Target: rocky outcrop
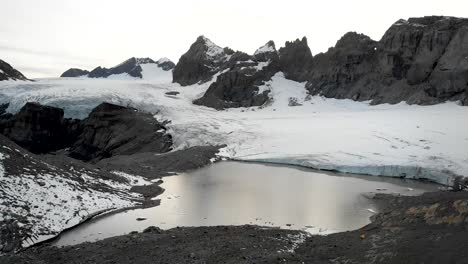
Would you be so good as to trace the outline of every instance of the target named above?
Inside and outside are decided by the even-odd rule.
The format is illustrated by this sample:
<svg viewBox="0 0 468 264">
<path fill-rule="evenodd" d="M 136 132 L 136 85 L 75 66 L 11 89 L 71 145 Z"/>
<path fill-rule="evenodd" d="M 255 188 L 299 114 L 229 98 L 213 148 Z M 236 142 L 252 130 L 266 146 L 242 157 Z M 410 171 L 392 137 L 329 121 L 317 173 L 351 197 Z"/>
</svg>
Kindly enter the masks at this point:
<svg viewBox="0 0 468 264">
<path fill-rule="evenodd" d="M 273 71 L 282 71 L 287 79 L 307 83 L 306 88 L 311 95 L 319 95 L 331 98 L 365 101 L 370 100 L 372 104 L 406 102 L 410 104 L 434 104 L 447 101 L 459 101 L 464 105 L 468 105 L 468 50 L 464 47 L 468 46 L 468 19 L 433 16 L 398 21 L 389 28 L 380 41 L 374 41 L 365 35 L 352 32 L 346 34 L 331 48 L 326 52 L 312 56 L 306 38 L 287 43 L 277 52 L 264 53 L 259 51 L 272 51 L 268 44 L 261 48 L 252 56 L 247 55 L 241 60 L 230 57 L 228 65 L 219 66 L 206 71 L 205 75 L 212 76 L 214 72 L 219 73 L 216 81 L 209 88 L 203 97 L 194 103 L 220 109 L 229 107 L 256 106 L 268 101 L 268 89 L 259 93 L 257 88 L 272 76 Z M 245 67 L 255 67 L 266 61 L 277 62 L 265 71 L 248 72 Z M 274 55 L 269 60 L 264 59 L 265 54 Z M 194 71 L 192 78 L 198 80 L 197 75 Z M 190 60 L 183 68 L 190 68 Z M 196 61 L 197 56 L 191 56 L 192 61 Z"/>
<path fill-rule="evenodd" d="M 160 68 L 164 71 L 170 71 L 176 66 L 173 62 L 166 58 L 163 58 L 157 61 L 155 61 L 149 58 L 137 58 L 133 57 L 129 59 L 114 67 L 110 68 L 97 67 L 90 72 L 83 70 L 73 68 L 68 70 L 61 75 L 61 77 L 78 77 L 86 75 L 90 78 L 107 78 L 112 75 L 127 74 L 132 77 L 139 78 L 143 78 L 142 74 L 143 70 L 142 65 L 149 64 L 153 64 Z"/>
<path fill-rule="evenodd" d="M 90 113 L 89 117 L 82 121 L 82 131 L 77 140 L 70 149 L 70 156 L 79 159 L 86 161 L 93 161 L 118 155 L 128 155 L 140 152 L 144 152 L 163 153 L 171 150 L 172 144 L 172 137 L 166 133 L 165 127 L 154 118 L 151 114 L 140 112 L 135 109 L 119 106 L 107 103 L 103 103 L 97 107 Z"/>
<path fill-rule="evenodd" d="M 314 57 L 307 86 L 310 93 L 336 98 L 348 98 L 356 100 L 372 100 L 372 104 L 407 102 L 411 104 L 433 104 L 451 100 L 460 100 L 463 104 L 467 105 L 468 77 L 468 52 L 464 48 L 468 42 L 468 19 L 464 19 L 449 17 L 423 17 L 397 21 L 387 31 L 379 42 L 375 42 L 361 34 L 361 41 L 356 37 L 350 39 L 350 33 L 337 43 L 336 47 L 323 54 Z"/>
<path fill-rule="evenodd" d="M 293 42 L 286 42 L 284 47 L 280 48 L 279 51 L 280 67 L 286 78 L 300 82 L 307 80 L 309 69 L 311 66 L 313 57 L 307 42 L 307 38 L 303 36 L 302 40 L 297 39 Z"/>
<path fill-rule="evenodd" d="M 28 80 L 22 73 L 15 69 L 9 64 L 2 60 L 0 60 L 0 81 L 11 80 Z"/>
<path fill-rule="evenodd" d="M 173 82 L 178 83 L 183 86 L 191 85 L 208 81 L 217 73 L 223 70 L 227 66 L 226 64 L 234 53 L 235 52 L 228 48 L 222 48 L 213 43 L 214 42 L 203 36 L 199 36 L 186 53 L 182 55 L 174 69 L 173 74 Z"/>
<path fill-rule="evenodd" d="M 176 65 L 174 65 L 176 64 L 167 58 L 162 58 L 157 61 L 156 62 L 157 65 L 165 71 L 170 71 L 174 69 Z"/>
<path fill-rule="evenodd" d="M 0 133 L 4 135 L 22 147 L 34 153 L 45 153 L 63 148 L 69 146 L 76 139 L 80 129 L 79 120 L 64 119 L 64 113 L 62 109 L 49 106 L 45 106 L 35 103 L 26 103 L 24 107 L 15 115 L 5 115 L 0 118 Z"/>
<path fill-rule="evenodd" d="M 268 89 L 262 91 L 260 88 L 266 81 L 270 80 L 273 75 L 280 70 L 278 53 L 273 42 L 269 41 L 268 43 L 258 49 L 252 56 L 242 53 L 237 53 L 231 57 L 230 66 L 227 71 L 220 74 L 217 78 L 215 82 L 210 85 L 204 96 L 194 101 L 195 104 L 202 105 L 218 109 L 234 107 L 239 107 L 260 106 L 269 100 Z"/>
<path fill-rule="evenodd" d="M 75 68 L 70 68 L 70 69 L 64 72 L 60 77 L 81 77 L 85 76 L 89 74 L 89 71 Z"/>
<path fill-rule="evenodd" d="M 376 53 L 377 42 L 362 34 L 358 34 L 353 31 L 344 35 L 337 43 L 335 47 L 331 48 L 325 53 L 318 54 L 314 57 L 307 77 L 308 81 L 307 87 L 310 93 L 314 95 L 319 94 L 339 99 L 348 98 L 367 100 L 373 95 L 373 86 L 367 86 L 366 81 L 360 82 L 360 80 L 373 78 L 372 73 L 376 66 L 377 51 Z"/>
</svg>

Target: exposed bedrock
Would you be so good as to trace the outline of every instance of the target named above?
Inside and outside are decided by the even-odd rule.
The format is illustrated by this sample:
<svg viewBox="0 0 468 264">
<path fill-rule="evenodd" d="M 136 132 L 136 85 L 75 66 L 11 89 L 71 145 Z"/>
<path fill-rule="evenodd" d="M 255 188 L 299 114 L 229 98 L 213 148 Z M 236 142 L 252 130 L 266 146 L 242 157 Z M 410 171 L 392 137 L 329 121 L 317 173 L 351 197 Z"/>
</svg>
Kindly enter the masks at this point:
<svg viewBox="0 0 468 264">
<path fill-rule="evenodd" d="M 260 106 L 269 100 L 268 89 L 261 90 L 260 88 L 266 81 L 270 80 L 273 75 L 280 70 L 280 65 L 278 53 L 273 42 L 270 41 L 258 49 L 253 56 L 237 52 L 231 58 L 229 62 L 230 66 L 218 76 L 215 82 L 211 84 L 204 96 L 194 101 L 195 104 L 202 105 L 218 109 L 234 107 L 239 107 Z"/>
<path fill-rule="evenodd" d="M 174 69 L 173 74 L 173 82 L 178 83 L 183 86 L 192 85 L 198 83 L 202 83 L 211 80 L 214 74 L 221 71 L 224 67 L 230 56 L 235 52 L 228 48 L 222 48 L 213 43 L 207 38 L 203 36 L 199 36 L 186 53 L 182 55 Z"/>
<path fill-rule="evenodd" d="M 185 56 L 190 57 L 175 68 L 189 69 L 197 65 L 205 69 L 201 75 L 192 69 L 184 72 L 194 78 L 191 82 L 174 75 L 174 81 L 186 86 L 217 75 L 216 81 L 211 85 L 202 98 L 195 101 L 196 104 L 217 108 L 258 106 L 268 101 L 268 87 L 259 88 L 277 72 L 282 71 L 286 78 L 300 82 L 307 82 L 306 88 L 311 95 L 319 95 L 331 98 L 365 101 L 370 100 L 372 104 L 406 102 L 410 104 L 428 105 L 449 101 L 460 101 L 463 106 L 468 104 L 468 19 L 434 16 L 399 20 L 388 29 L 380 41 L 374 41 L 365 35 L 354 32 L 346 33 L 335 45 L 326 52 L 312 56 L 306 38 L 287 43 L 277 52 L 272 42 L 260 48 L 251 56 L 245 54 L 241 59 L 223 54 L 216 63 L 202 52 L 209 49 L 198 41 Z M 271 67 L 263 67 L 265 62 L 270 62 Z M 194 52 L 194 46 L 198 47 L 199 54 Z M 268 59 L 264 59 L 266 55 L 270 55 Z M 204 68 L 207 64 L 212 66 Z"/>
<path fill-rule="evenodd" d="M 4 61 L 0 59 L 0 81 L 11 80 L 28 80 L 23 74 L 11 66 L 11 65 Z"/>
<path fill-rule="evenodd" d="M 80 125 L 78 120 L 67 119 L 63 118 L 64 114 L 63 110 L 59 108 L 49 106 L 45 106 L 35 103 L 26 103 L 16 115 L 7 114 L 0 116 L 0 133 L 4 135 L 22 147 L 34 153 L 44 153 L 57 150 L 68 146 L 75 141 L 80 130 Z"/>
<path fill-rule="evenodd" d="M 116 155 L 127 155 L 142 152 L 164 153 L 172 149 L 172 136 L 166 133 L 166 128 L 149 113 L 139 111 L 134 109 L 106 103 L 101 104 L 93 110 L 85 120 L 65 119 L 63 110 L 59 108 L 32 103 L 28 103 L 16 114 L 4 114 L 0 116 L 0 133 L 4 135 L 22 147 L 34 153 L 46 153 L 62 149 L 69 148 L 69 156 L 86 161 L 94 161 Z"/>
<path fill-rule="evenodd" d="M 110 157 L 116 155 L 127 155 L 139 152 L 150 152 L 163 153 L 171 150 L 172 146 L 172 136 L 166 133 L 166 128 L 160 123 L 149 113 L 140 112 L 135 109 L 120 106 L 107 103 L 102 103 L 91 112 L 88 118 L 81 122 L 82 127 L 82 131 L 73 145 L 70 149 L 70 156 L 79 159 L 87 161 L 96 160 Z"/>
</svg>

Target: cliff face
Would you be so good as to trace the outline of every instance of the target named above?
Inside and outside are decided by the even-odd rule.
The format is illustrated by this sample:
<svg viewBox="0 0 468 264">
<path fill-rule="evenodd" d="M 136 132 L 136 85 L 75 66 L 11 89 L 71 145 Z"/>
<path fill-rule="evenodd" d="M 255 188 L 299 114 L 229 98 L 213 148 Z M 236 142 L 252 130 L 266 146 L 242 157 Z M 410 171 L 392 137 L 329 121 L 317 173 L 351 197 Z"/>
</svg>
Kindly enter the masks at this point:
<svg viewBox="0 0 468 264">
<path fill-rule="evenodd" d="M 300 82 L 306 82 L 306 88 L 311 95 L 319 95 L 331 98 L 365 101 L 370 100 L 372 104 L 406 102 L 410 104 L 428 105 L 449 101 L 459 101 L 464 105 L 468 105 L 468 39 L 468 19 L 432 16 L 405 20 L 399 20 L 388 29 L 380 41 L 374 41 L 365 35 L 352 32 L 347 33 L 331 48 L 326 52 L 312 56 L 306 38 L 287 43 L 277 52 L 273 45 L 268 44 L 262 47 L 252 56 L 245 54 L 241 57 L 223 55 L 225 59 L 212 60 L 196 50 L 202 51 L 196 42 L 188 53 L 190 60 L 185 59 L 176 66 L 187 78 L 178 79 L 174 73 L 174 81 L 187 85 L 195 83 L 219 73 L 216 81 L 212 84 L 203 97 L 194 103 L 220 109 L 229 107 L 254 106 L 260 105 L 268 101 L 268 91 L 259 91 L 258 87 L 268 80 L 277 72 L 282 71 L 286 78 Z M 268 66 L 258 70 L 260 64 L 268 61 Z M 247 71 L 249 67 L 256 67 L 257 71 Z"/>
<path fill-rule="evenodd" d="M 11 80 L 28 80 L 22 73 L 15 69 L 9 64 L 6 62 L 2 60 L 0 60 L 0 81 Z"/>
<path fill-rule="evenodd" d="M 336 47 L 323 54 L 319 54 L 313 58 L 314 62 L 311 68 L 307 88 L 311 94 L 319 94 L 327 97 L 338 98 L 348 98 L 356 100 L 372 100 L 373 104 L 386 103 L 395 103 L 406 101 L 411 104 L 431 104 L 443 102 L 449 100 L 459 100 L 467 106 L 468 66 L 468 52 L 465 48 L 468 42 L 468 20 L 448 17 L 425 17 L 406 20 L 399 20 L 390 27 L 378 43 L 365 36 L 352 33 L 348 33 L 337 43 Z"/>
</svg>

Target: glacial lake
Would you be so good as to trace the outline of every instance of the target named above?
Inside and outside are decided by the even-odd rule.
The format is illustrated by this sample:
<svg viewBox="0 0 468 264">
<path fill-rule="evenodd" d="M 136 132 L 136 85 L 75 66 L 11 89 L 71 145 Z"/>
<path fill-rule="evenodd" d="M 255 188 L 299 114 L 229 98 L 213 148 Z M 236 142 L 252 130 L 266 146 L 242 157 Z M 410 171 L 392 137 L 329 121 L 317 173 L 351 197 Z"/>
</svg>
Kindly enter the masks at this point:
<svg viewBox="0 0 468 264">
<path fill-rule="evenodd" d="M 126 234 L 132 231 L 141 231 L 149 226 L 157 226 L 163 229 L 173 228 L 179 226 L 203 226 L 252 224 L 302 230 L 315 234 L 324 234 L 357 229 L 370 223 L 370 217 L 378 211 L 375 204 L 368 197 L 374 193 L 398 193 L 402 195 L 419 195 L 425 192 L 437 190 L 440 185 L 403 179 L 332 173 L 296 167 L 227 161 L 214 164 L 188 173 L 163 178 L 165 191 L 160 197 L 161 205 L 154 208 L 130 210 L 96 218 L 62 234 L 53 244 L 57 246 L 71 245 L 89 241 L 94 241 L 113 236 Z M 136 218 L 147 218 L 143 221 L 137 221 Z"/>
</svg>

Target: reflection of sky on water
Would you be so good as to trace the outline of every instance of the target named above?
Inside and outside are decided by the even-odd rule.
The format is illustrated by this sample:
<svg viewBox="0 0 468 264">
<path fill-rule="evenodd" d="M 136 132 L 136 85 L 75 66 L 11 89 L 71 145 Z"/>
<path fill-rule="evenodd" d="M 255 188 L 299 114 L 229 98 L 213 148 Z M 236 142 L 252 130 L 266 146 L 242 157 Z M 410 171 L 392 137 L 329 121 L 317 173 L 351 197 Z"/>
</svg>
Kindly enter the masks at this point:
<svg viewBox="0 0 468 264">
<path fill-rule="evenodd" d="M 377 192 L 376 188 L 382 188 L 389 192 L 396 192 L 405 195 L 415 195 L 427 191 L 437 189 L 436 185 L 392 178 L 380 178 L 382 177 L 340 175 L 290 167 L 234 162 L 222 162 L 185 174 L 164 178 L 163 187 L 167 190 L 161 197 L 161 205 L 153 208 L 134 210 L 96 219 L 64 234 L 58 242 L 59 245 L 67 244 L 124 234 L 136 230 L 140 231 L 151 225 L 158 226 L 164 229 L 180 226 L 229 225 L 255 224 L 269 226 L 279 226 L 287 228 L 286 224 L 291 224 L 293 229 L 304 229 L 309 226 L 308 232 L 315 233 L 319 231 L 332 232 L 356 229 L 369 223 L 370 212 L 366 209 L 376 209 L 372 202 L 361 194 L 372 192 Z M 136 217 L 144 217 L 148 220 L 137 222 Z"/>
</svg>

